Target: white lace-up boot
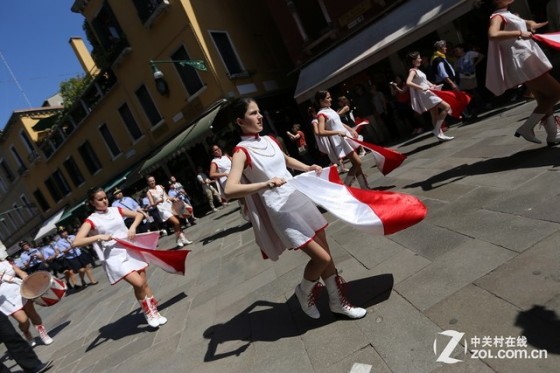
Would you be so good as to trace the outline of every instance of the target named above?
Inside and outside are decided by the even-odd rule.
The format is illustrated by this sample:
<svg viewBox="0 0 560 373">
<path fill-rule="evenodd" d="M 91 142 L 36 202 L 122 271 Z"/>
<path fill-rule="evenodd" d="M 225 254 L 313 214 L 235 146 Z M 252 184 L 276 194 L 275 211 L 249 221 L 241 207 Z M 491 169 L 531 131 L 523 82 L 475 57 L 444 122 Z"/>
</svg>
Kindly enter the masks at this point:
<svg viewBox="0 0 560 373">
<path fill-rule="evenodd" d="M 366 309 L 353 306 L 346 298 L 344 294 L 344 288 L 345 281 L 337 274 L 335 274 L 325 279 L 325 286 L 326 286 L 329 298 L 329 304 L 330 310 L 334 313 L 341 314 L 352 319 L 358 319 L 364 317 L 368 313 Z"/>
<path fill-rule="evenodd" d="M 149 303 L 152 313 L 157 320 L 160 326 L 166 324 L 168 320 L 158 312 L 158 304 L 154 297 L 153 296 L 148 298 Z"/>
<path fill-rule="evenodd" d="M 314 319 L 317 319 L 321 316 L 316 306 L 316 300 L 323 285 L 318 281 L 309 281 L 304 278 L 300 284 L 298 284 L 295 290 L 295 294 L 299 302 L 301 307 L 305 314 Z"/>
<path fill-rule="evenodd" d="M 155 328 L 159 327 L 160 324 L 158 319 L 154 314 L 151 306 L 150 301 L 147 296 L 142 300 L 137 300 L 140 304 L 142 311 L 144 314 L 145 318 L 149 325 L 150 326 Z"/>
<path fill-rule="evenodd" d="M 522 137 L 526 140 L 534 143 L 541 144 L 542 142 L 536 137 L 534 132 L 534 128 L 540 121 L 544 116 L 544 114 L 532 113 L 522 126 L 520 126 L 516 131 L 514 135 L 517 137 Z"/>
<path fill-rule="evenodd" d="M 546 137 L 547 145 L 550 146 L 556 145 L 560 143 L 560 130 L 557 125 L 554 115 L 549 115 L 545 120 L 543 125 L 547 134 L 547 139 Z"/>
</svg>

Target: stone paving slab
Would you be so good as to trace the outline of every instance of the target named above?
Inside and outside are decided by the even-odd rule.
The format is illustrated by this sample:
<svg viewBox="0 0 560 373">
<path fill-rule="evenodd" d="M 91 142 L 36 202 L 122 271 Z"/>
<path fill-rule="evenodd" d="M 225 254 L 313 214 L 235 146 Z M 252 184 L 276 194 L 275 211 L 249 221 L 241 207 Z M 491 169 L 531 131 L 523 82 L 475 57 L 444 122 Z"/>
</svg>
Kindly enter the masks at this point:
<svg viewBox="0 0 560 373">
<path fill-rule="evenodd" d="M 185 276 L 171 275 L 149 267 L 148 278 L 168 323 L 156 331 L 147 327 L 129 286 L 123 282 L 110 287 L 100 267 L 93 270 L 101 284 L 70 295 L 53 307 L 38 309 L 55 340 L 51 346 L 38 345 L 34 348 L 43 360 L 55 359 L 53 373 L 64 372 L 242 372 L 377 372 L 557 372 L 560 356 L 558 345 L 560 302 L 558 255 L 560 211 L 557 207 L 560 149 L 530 143 L 512 136 L 515 127 L 535 108 L 533 102 L 494 112 L 476 123 L 453 126 L 449 132 L 456 140 L 439 144 L 429 132 L 394 146 L 409 156 L 402 166 L 384 178 L 375 168 L 371 154 L 362 159 L 371 186 L 416 195 L 426 204 L 429 213 L 424 221 L 404 231 L 385 237 L 370 237 L 347 226 L 329 213 L 323 213 L 329 224 L 326 232 L 337 267 L 349 284 L 348 298 L 369 311 L 364 319 L 353 321 L 336 319 L 329 311 L 326 293 L 320 297 L 318 305 L 323 317 L 313 321 L 303 314 L 293 293 L 308 259 L 301 251 L 285 252 L 276 263 L 262 260 L 251 227 L 243 220 L 235 203 L 198 219 L 198 224 L 185 230 L 191 240 Z M 452 365 L 438 362 L 433 341 L 445 337 L 440 332 L 451 329 L 464 332 L 466 336 L 511 335 L 528 337 L 529 350 L 548 349 L 548 359 L 472 359 L 469 351 L 462 362 Z M 161 250 L 176 249 L 173 236 L 165 236 L 159 241 Z M 461 357 L 463 344 L 459 344 L 450 356 Z M 537 137 L 544 138 L 544 130 L 537 128 Z M 6 366 L 13 367 L 13 361 L 7 359 Z"/>
</svg>

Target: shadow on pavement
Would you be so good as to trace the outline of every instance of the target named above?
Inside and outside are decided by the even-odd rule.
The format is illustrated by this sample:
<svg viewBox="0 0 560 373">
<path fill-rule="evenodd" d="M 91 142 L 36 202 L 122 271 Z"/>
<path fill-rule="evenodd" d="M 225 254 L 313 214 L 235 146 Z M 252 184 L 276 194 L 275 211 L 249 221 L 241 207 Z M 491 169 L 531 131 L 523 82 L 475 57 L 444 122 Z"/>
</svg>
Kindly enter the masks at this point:
<svg viewBox="0 0 560 373">
<path fill-rule="evenodd" d="M 227 217 L 235 213 L 240 213 L 240 209 L 239 207 L 232 210 L 220 215 L 220 216 L 215 217 L 213 220 L 219 220 Z M 233 203 L 235 202 L 231 202 L 229 203 Z"/>
<path fill-rule="evenodd" d="M 551 310 L 547 310 L 544 306 L 538 305 L 534 305 L 530 310 L 519 312 L 514 325 L 523 328 L 521 335 L 527 337 L 527 343 L 537 349 L 545 349 L 549 353 L 560 354 L 560 343 L 558 343 L 560 334 L 560 320 L 555 312 Z"/>
<path fill-rule="evenodd" d="M 86 349 L 85 352 L 87 352 L 110 340 L 117 340 L 136 334 L 142 333 L 148 331 L 157 331 L 158 329 L 149 327 L 142 313 L 138 307 L 137 309 L 115 321 L 104 326 L 99 329 L 99 335 L 90 344 Z M 188 296 L 183 292 L 157 306 L 160 311 L 186 298 Z"/>
<path fill-rule="evenodd" d="M 204 246 L 218 239 L 229 236 L 230 235 L 239 232 L 244 231 L 250 228 L 251 228 L 251 223 L 248 222 L 241 225 L 233 226 L 209 236 L 204 238 L 201 240 Z"/>
<path fill-rule="evenodd" d="M 70 321 L 66 321 L 59 325 L 58 325 L 52 329 L 48 330 L 48 334 L 52 337 L 56 336 L 59 333 L 67 326 L 72 322 Z"/>
<path fill-rule="evenodd" d="M 560 148 L 543 147 L 541 148 L 531 149 L 519 152 L 506 157 L 488 159 L 471 164 L 464 164 L 435 175 L 425 180 L 404 186 L 405 189 L 410 188 L 420 187 L 424 190 L 431 190 L 451 183 L 462 179 L 468 176 L 479 175 L 525 168 L 530 168 L 548 166 L 556 167 L 560 165 Z"/>
<path fill-rule="evenodd" d="M 309 330 L 319 328 L 332 323 L 348 321 L 332 314 L 328 308 L 328 297 L 324 288 L 317 305 L 321 314 L 321 318 L 316 320 L 310 318 L 303 313 L 294 294 L 285 303 L 276 303 L 263 300 L 255 302 L 230 320 L 225 323 L 211 326 L 203 334 L 204 338 L 209 339 L 208 346 L 204 361 L 209 362 L 232 356 L 238 356 L 246 350 L 253 342 L 262 341 L 273 341 L 305 334 Z M 357 306 L 368 308 L 389 299 L 394 283 L 393 274 L 384 274 L 347 282 L 346 294 L 348 299 Z M 247 342 L 234 350 L 221 351 L 220 345 L 232 342 L 237 345 L 241 342 Z"/>
</svg>

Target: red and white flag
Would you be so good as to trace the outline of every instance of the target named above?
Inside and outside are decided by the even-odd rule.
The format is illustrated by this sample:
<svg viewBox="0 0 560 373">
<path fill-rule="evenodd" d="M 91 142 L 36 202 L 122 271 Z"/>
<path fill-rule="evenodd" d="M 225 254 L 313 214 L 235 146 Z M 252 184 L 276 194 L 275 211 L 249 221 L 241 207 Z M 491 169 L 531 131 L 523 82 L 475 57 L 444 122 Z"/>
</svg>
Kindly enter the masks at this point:
<svg viewBox="0 0 560 373">
<path fill-rule="evenodd" d="M 533 38 L 541 43 L 546 44 L 545 45 L 554 49 L 560 50 L 560 32 L 556 32 L 552 33 L 538 34 L 533 34 Z"/>
<path fill-rule="evenodd" d="M 466 93 L 462 91 L 457 91 L 439 90 L 433 89 L 435 90 L 430 90 L 432 93 L 439 97 L 444 101 L 448 103 L 451 107 L 450 115 L 456 118 L 460 118 L 465 109 L 471 101 L 471 96 Z"/>
<path fill-rule="evenodd" d="M 391 149 L 379 146 L 363 141 L 358 140 L 353 138 L 348 137 L 346 138 L 349 142 L 353 142 L 362 146 L 370 150 L 372 155 L 376 162 L 376 166 L 383 175 L 387 175 L 396 168 L 399 167 L 406 158 L 406 155 L 395 151 Z"/>
<path fill-rule="evenodd" d="M 287 181 L 317 204 L 321 206 L 340 219 L 360 230 L 377 235 L 389 235 L 405 229 L 423 220 L 427 212 L 426 206 L 416 197 L 402 193 L 383 191 L 367 190 L 350 187 L 342 184 L 336 166 L 331 166 L 318 175 L 314 171 L 298 175 Z"/>
<path fill-rule="evenodd" d="M 185 264 L 186 258 L 190 250 L 160 251 L 156 249 L 159 238 L 159 232 L 149 232 L 136 235 L 134 241 L 130 241 L 125 239 L 114 238 L 117 242 L 127 249 L 128 252 L 133 256 L 141 260 L 158 267 L 169 273 L 180 274 L 185 274 Z"/>
</svg>

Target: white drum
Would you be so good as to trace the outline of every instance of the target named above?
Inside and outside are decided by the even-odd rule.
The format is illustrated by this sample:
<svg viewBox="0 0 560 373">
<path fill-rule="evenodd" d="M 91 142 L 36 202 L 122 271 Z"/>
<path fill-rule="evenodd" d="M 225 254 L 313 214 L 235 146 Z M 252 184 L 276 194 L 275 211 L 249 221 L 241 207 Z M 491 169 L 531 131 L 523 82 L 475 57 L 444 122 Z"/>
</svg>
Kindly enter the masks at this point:
<svg viewBox="0 0 560 373">
<path fill-rule="evenodd" d="M 67 290 L 65 282 L 52 276 L 49 272 L 43 271 L 38 271 L 33 273 L 23 280 L 20 290 L 21 296 L 26 299 L 30 300 L 42 306 L 49 307 L 59 302 L 64 296 Z"/>
</svg>

